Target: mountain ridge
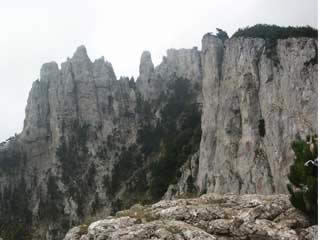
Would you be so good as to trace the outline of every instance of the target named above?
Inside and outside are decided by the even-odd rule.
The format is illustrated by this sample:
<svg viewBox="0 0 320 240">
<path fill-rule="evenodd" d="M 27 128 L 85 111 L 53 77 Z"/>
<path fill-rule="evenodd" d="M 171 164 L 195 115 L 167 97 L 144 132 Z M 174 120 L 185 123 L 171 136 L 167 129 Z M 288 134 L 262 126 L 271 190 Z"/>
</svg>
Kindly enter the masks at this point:
<svg viewBox="0 0 320 240">
<path fill-rule="evenodd" d="M 10 214 L 19 219 L 30 233 L 35 225 L 39 229 L 31 234 L 34 239 L 62 239 L 66 231 L 72 226 L 80 223 L 86 217 L 102 211 L 110 214 L 139 202 L 149 203 L 164 198 L 169 199 L 186 194 L 200 194 L 209 192 L 242 194 L 247 193 L 286 193 L 287 170 L 294 159 L 289 144 L 299 135 L 303 137 L 317 128 L 317 64 L 310 61 L 317 55 L 317 40 L 310 38 L 294 38 L 277 41 L 277 45 L 270 49 L 265 40 L 249 38 L 232 38 L 223 42 L 214 35 L 206 34 L 202 41 L 202 49 L 171 49 L 161 63 L 154 68 L 150 53 L 146 51 L 141 55 L 140 74 L 136 82 L 128 78 L 117 79 L 111 64 L 103 58 L 91 62 L 84 46 L 80 46 L 73 56 L 59 66 L 54 62 L 44 64 L 41 69 L 40 80 L 34 82 L 29 95 L 23 132 L 0 147 L 0 173 L 1 198 L 2 226 L 7 226 Z M 6 232 L 0 227 L 0 237 Z M 265 131 L 260 131 L 262 121 Z M 15 209 L 23 201 L 23 207 Z"/>
</svg>

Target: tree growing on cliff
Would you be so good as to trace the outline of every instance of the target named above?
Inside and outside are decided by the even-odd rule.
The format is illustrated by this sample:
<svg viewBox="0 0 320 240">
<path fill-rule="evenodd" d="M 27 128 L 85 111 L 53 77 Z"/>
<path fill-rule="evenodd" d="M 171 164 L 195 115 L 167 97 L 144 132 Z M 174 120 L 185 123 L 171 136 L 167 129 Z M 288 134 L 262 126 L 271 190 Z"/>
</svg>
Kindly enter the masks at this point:
<svg viewBox="0 0 320 240">
<path fill-rule="evenodd" d="M 223 30 L 219 28 L 216 28 L 217 32 L 216 36 L 222 40 L 222 42 L 223 42 L 228 39 L 229 39 L 229 37 L 226 31 Z"/>
<path fill-rule="evenodd" d="M 292 148 L 295 154 L 295 158 L 294 163 L 290 168 L 290 172 L 288 176 L 290 182 L 287 186 L 290 193 L 290 200 L 293 206 L 302 211 L 308 216 L 310 220 L 313 224 L 317 224 L 318 214 L 318 206 L 317 202 L 318 196 L 318 177 L 317 160 L 318 156 L 317 139 L 317 135 L 307 136 L 307 141 L 301 140 L 294 141 L 292 144 Z"/>
</svg>

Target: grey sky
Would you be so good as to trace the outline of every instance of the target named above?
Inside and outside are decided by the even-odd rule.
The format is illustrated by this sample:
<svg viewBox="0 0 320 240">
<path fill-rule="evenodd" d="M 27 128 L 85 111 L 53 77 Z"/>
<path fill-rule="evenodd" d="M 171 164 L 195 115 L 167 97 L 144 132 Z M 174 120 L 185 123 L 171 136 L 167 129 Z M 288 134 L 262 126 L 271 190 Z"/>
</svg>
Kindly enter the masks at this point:
<svg viewBox="0 0 320 240">
<path fill-rule="evenodd" d="M 239 28 L 260 23 L 275 24 L 283 26 L 310 25 L 317 28 L 317 0 L 311 0 L 189 0 L 134 0 L 57 0 L 53 1 L 45 0 L 12 0 L 0 2 L 0 27 L 2 34 L 0 41 L 0 51 L 1 55 L 0 64 L 1 77 L 0 100 L 0 141 L 20 132 L 23 126 L 24 112 L 32 82 L 38 78 L 41 65 L 46 62 L 54 60 L 60 64 L 75 51 L 76 47 L 82 44 L 86 46 L 91 60 L 103 56 L 112 63 L 117 77 L 124 76 L 138 76 L 140 56 L 143 50 L 151 51 L 153 62 L 158 65 L 168 48 L 190 48 L 194 46 L 200 47 L 201 38 L 207 32 L 215 32 L 216 27 L 226 30 L 230 35 Z"/>
</svg>

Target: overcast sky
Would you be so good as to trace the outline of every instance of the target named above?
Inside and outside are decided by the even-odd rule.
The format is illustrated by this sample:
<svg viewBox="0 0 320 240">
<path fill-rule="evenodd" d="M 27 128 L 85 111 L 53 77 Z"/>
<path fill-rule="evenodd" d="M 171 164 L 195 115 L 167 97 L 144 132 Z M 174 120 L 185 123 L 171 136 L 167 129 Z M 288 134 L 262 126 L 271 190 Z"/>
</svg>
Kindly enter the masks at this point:
<svg viewBox="0 0 320 240">
<path fill-rule="evenodd" d="M 101 56 L 112 63 L 117 77 L 124 76 L 138 76 L 140 56 L 143 50 L 149 50 L 152 55 L 153 62 L 158 65 L 168 48 L 191 48 L 195 46 L 201 47 L 201 37 L 208 32 L 214 32 L 217 27 L 224 29 L 231 35 L 239 28 L 260 23 L 275 24 L 283 26 L 292 25 L 310 25 L 317 28 L 317 0 L 311 0 L 189 0 L 97 0 L 0 0 L 0 7 L 0 51 L 1 55 L 0 62 L 1 79 L 0 96 L 0 141 L 20 132 L 23 126 L 24 112 L 29 91 L 33 81 L 39 78 L 39 72 L 42 64 L 51 61 L 56 61 L 60 65 L 67 57 L 72 55 L 76 48 L 82 44 L 86 46 L 89 56 L 93 60 Z"/>
</svg>

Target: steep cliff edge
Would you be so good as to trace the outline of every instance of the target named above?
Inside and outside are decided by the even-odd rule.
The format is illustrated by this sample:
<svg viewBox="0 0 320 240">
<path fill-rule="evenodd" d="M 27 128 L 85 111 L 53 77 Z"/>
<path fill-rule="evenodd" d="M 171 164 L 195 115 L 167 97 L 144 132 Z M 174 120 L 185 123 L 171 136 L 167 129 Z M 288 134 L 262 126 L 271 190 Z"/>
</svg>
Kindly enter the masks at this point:
<svg viewBox="0 0 320 240">
<path fill-rule="evenodd" d="M 275 46 L 269 47 L 263 39 L 241 38 L 233 38 L 222 44 L 222 41 L 214 36 L 206 35 L 202 42 L 203 92 L 202 138 L 200 148 L 200 157 L 197 183 L 201 192 L 238 193 L 260 193 L 269 194 L 274 192 L 281 193 L 286 192 L 286 187 L 288 170 L 293 158 L 293 154 L 290 145 L 294 139 L 317 131 L 317 90 L 318 86 L 317 73 L 318 75 L 317 64 L 310 64 L 311 60 L 317 57 L 317 43 L 316 39 L 303 38 L 279 40 Z"/>
<path fill-rule="evenodd" d="M 125 78 L 117 79 L 111 64 L 103 58 L 91 62 L 84 46 L 80 46 L 72 57 L 59 67 L 55 62 L 43 64 L 40 73 L 40 80 L 35 81 L 30 91 L 22 133 L 0 144 L 0 237 L 6 238 L 10 232 L 28 239 L 40 239 L 61 240 L 69 228 L 84 221 L 90 216 L 101 214 L 108 215 L 138 202 L 149 203 L 165 198 L 169 199 L 177 196 L 210 192 L 225 193 L 285 193 L 288 168 L 293 160 L 293 153 L 290 148 L 291 141 L 317 129 L 317 63 L 313 61 L 317 55 L 317 40 L 309 38 L 293 38 L 277 41 L 276 45 L 270 47 L 264 39 L 244 38 L 233 38 L 223 42 L 212 34 L 206 34 L 202 41 L 202 50 L 192 49 L 170 49 L 160 65 L 154 67 L 150 53 L 146 51 L 141 55 L 140 74 L 137 80 Z"/>
</svg>

